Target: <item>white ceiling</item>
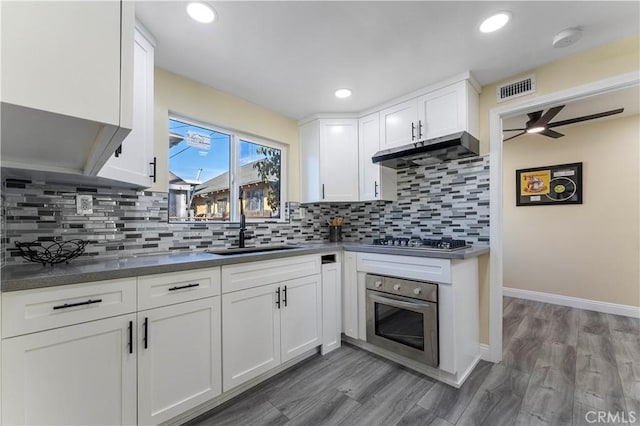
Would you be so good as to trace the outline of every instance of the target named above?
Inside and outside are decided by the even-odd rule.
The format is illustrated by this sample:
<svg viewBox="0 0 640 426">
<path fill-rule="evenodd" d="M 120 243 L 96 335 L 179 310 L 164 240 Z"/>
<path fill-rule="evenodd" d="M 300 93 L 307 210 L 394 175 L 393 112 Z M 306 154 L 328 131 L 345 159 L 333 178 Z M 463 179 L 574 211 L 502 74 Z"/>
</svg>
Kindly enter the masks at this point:
<svg viewBox="0 0 640 426">
<path fill-rule="evenodd" d="M 640 2 L 578 1 L 561 2 L 515 1 L 506 2 L 398 1 L 361 2 L 330 1 L 320 2 L 305 1 L 211 2 L 220 17 L 212 24 L 198 24 L 187 16 L 184 1 L 137 1 L 135 14 L 157 39 L 156 65 L 297 119 L 321 112 L 357 112 L 469 70 L 483 86 L 569 55 L 640 33 Z M 514 15 L 508 26 L 493 34 L 482 34 L 476 29 L 484 18 L 499 10 L 510 10 Z M 574 45 L 563 49 L 553 49 L 551 42 L 556 33 L 571 26 L 581 26 L 584 32 L 582 39 Z M 338 100 L 332 92 L 339 87 L 350 87 L 354 93 L 350 99 Z"/>
</svg>

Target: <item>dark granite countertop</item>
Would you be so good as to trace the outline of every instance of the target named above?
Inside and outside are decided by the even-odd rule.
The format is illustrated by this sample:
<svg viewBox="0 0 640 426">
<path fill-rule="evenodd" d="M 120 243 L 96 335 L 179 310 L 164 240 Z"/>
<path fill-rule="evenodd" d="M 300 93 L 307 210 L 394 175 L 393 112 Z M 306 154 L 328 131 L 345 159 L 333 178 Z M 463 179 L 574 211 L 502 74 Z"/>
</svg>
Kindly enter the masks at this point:
<svg viewBox="0 0 640 426">
<path fill-rule="evenodd" d="M 2 292 L 14 291 L 70 284 L 191 270 L 233 264 L 342 250 L 411 256 L 456 259 L 475 257 L 489 252 L 489 246 L 479 246 L 451 252 L 447 252 L 418 249 L 407 249 L 346 242 L 344 243 L 311 243 L 296 245 L 295 249 L 267 252 L 227 255 L 223 256 L 202 252 L 140 255 L 121 259 L 94 261 L 76 261 L 67 265 L 45 266 L 34 264 L 9 265 L 0 270 Z"/>
</svg>

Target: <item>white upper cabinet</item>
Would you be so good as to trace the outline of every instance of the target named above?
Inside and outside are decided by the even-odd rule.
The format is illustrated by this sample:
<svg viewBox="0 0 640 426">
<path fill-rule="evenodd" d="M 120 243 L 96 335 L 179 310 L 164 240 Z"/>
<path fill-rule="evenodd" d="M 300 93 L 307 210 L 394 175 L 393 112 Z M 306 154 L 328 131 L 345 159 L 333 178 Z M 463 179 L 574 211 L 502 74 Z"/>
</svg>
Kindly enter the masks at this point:
<svg viewBox="0 0 640 426">
<path fill-rule="evenodd" d="M 448 135 L 454 133 L 465 131 L 477 137 L 478 132 L 478 118 L 479 108 L 478 92 L 469 79 L 464 79 L 430 91 L 420 96 L 392 106 L 380 111 L 380 149 L 383 150 Z"/>
<path fill-rule="evenodd" d="M 478 94 L 468 81 L 464 80 L 426 94 L 418 98 L 418 121 L 421 126 L 420 131 L 421 139 L 431 139 L 458 132 L 466 131 L 477 137 L 478 130 Z"/>
<path fill-rule="evenodd" d="M 358 199 L 358 119 L 319 119 L 300 126 L 300 148 L 301 202 L 312 202 L 353 201 Z"/>
<path fill-rule="evenodd" d="M 359 201 L 384 200 L 388 200 L 392 201 L 397 199 L 396 171 L 390 168 L 381 166 L 372 162 L 372 158 L 376 152 L 380 151 L 380 113 L 374 113 L 360 119 L 358 125 L 359 135 L 358 139 L 359 143 L 359 187 Z"/>
<path fill-rule="evenodd" d="M 134 7 L 132 2 L 19 2 L 1 3 L 1 62 L 2 166 L 36 170 L 91 175 L 95 176 L 132 128 L 132 106 Z"/>
<path fill-rule="evenodd" d="M 380 145 L 381 149 L 387 149 L 407 144 L 418 140 L 418 111 L 416 99 L 411 100 L 398 104 L 380 111 L 380 119 L 381 123 L 380 130 Z"/>
<path fill-rule="evenodd" d="M 133 129 L 100 171 L 98 176 L 129 183 L 144 188 L 150 187 L 154 182 L 154 151 L 153 128 L 154 106 L 154 42 L 150 36 L 146 37 L 147 32 L 136 29 L 134 37 L 133 110 Z"/>
</svg>

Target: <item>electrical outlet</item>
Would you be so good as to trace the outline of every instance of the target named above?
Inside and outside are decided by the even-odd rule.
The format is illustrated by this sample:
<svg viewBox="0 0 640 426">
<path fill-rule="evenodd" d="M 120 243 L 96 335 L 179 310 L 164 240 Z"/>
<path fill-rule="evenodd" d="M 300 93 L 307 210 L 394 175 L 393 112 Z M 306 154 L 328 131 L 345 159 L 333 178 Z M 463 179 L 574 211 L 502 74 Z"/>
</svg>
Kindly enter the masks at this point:
<svg viewBox="0 0 640 426">
<path fill-rule="evenodd" d="M 306 216 L 306 207 L 300 206 L 298 210 L 298 218 L 300 219 L 304 219 Z"/>
<path fill-rule="evenodd" d="M 289 221 L 290 219 L 290 208 L 291 210 L 290 202 L 286 202 L 285 204 L 284 213 L 284 220 Z"/>
<path fill-rule="evenodd" d="M 89 195 L 77 195 L 76 200 L 77 214 L 80 215 L 93 214 L 93 196 Z"/>
</svg>

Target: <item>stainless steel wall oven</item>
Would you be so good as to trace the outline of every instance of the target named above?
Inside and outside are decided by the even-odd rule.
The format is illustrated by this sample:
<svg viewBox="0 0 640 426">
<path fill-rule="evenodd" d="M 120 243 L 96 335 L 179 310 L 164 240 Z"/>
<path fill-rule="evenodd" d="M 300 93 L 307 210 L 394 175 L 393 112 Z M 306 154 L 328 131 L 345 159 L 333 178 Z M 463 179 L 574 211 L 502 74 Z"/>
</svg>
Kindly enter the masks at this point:
<svg viewBox="0 0 640 426">
<path fill-rule="evenodd" d="M 366 330 L 367 342 L 374 345 L 427 365 L 436 367 L 439 363 L 438 336 L 438 288 L 436 284 L 371 274 L 366 274 Z"/>
</svg>

